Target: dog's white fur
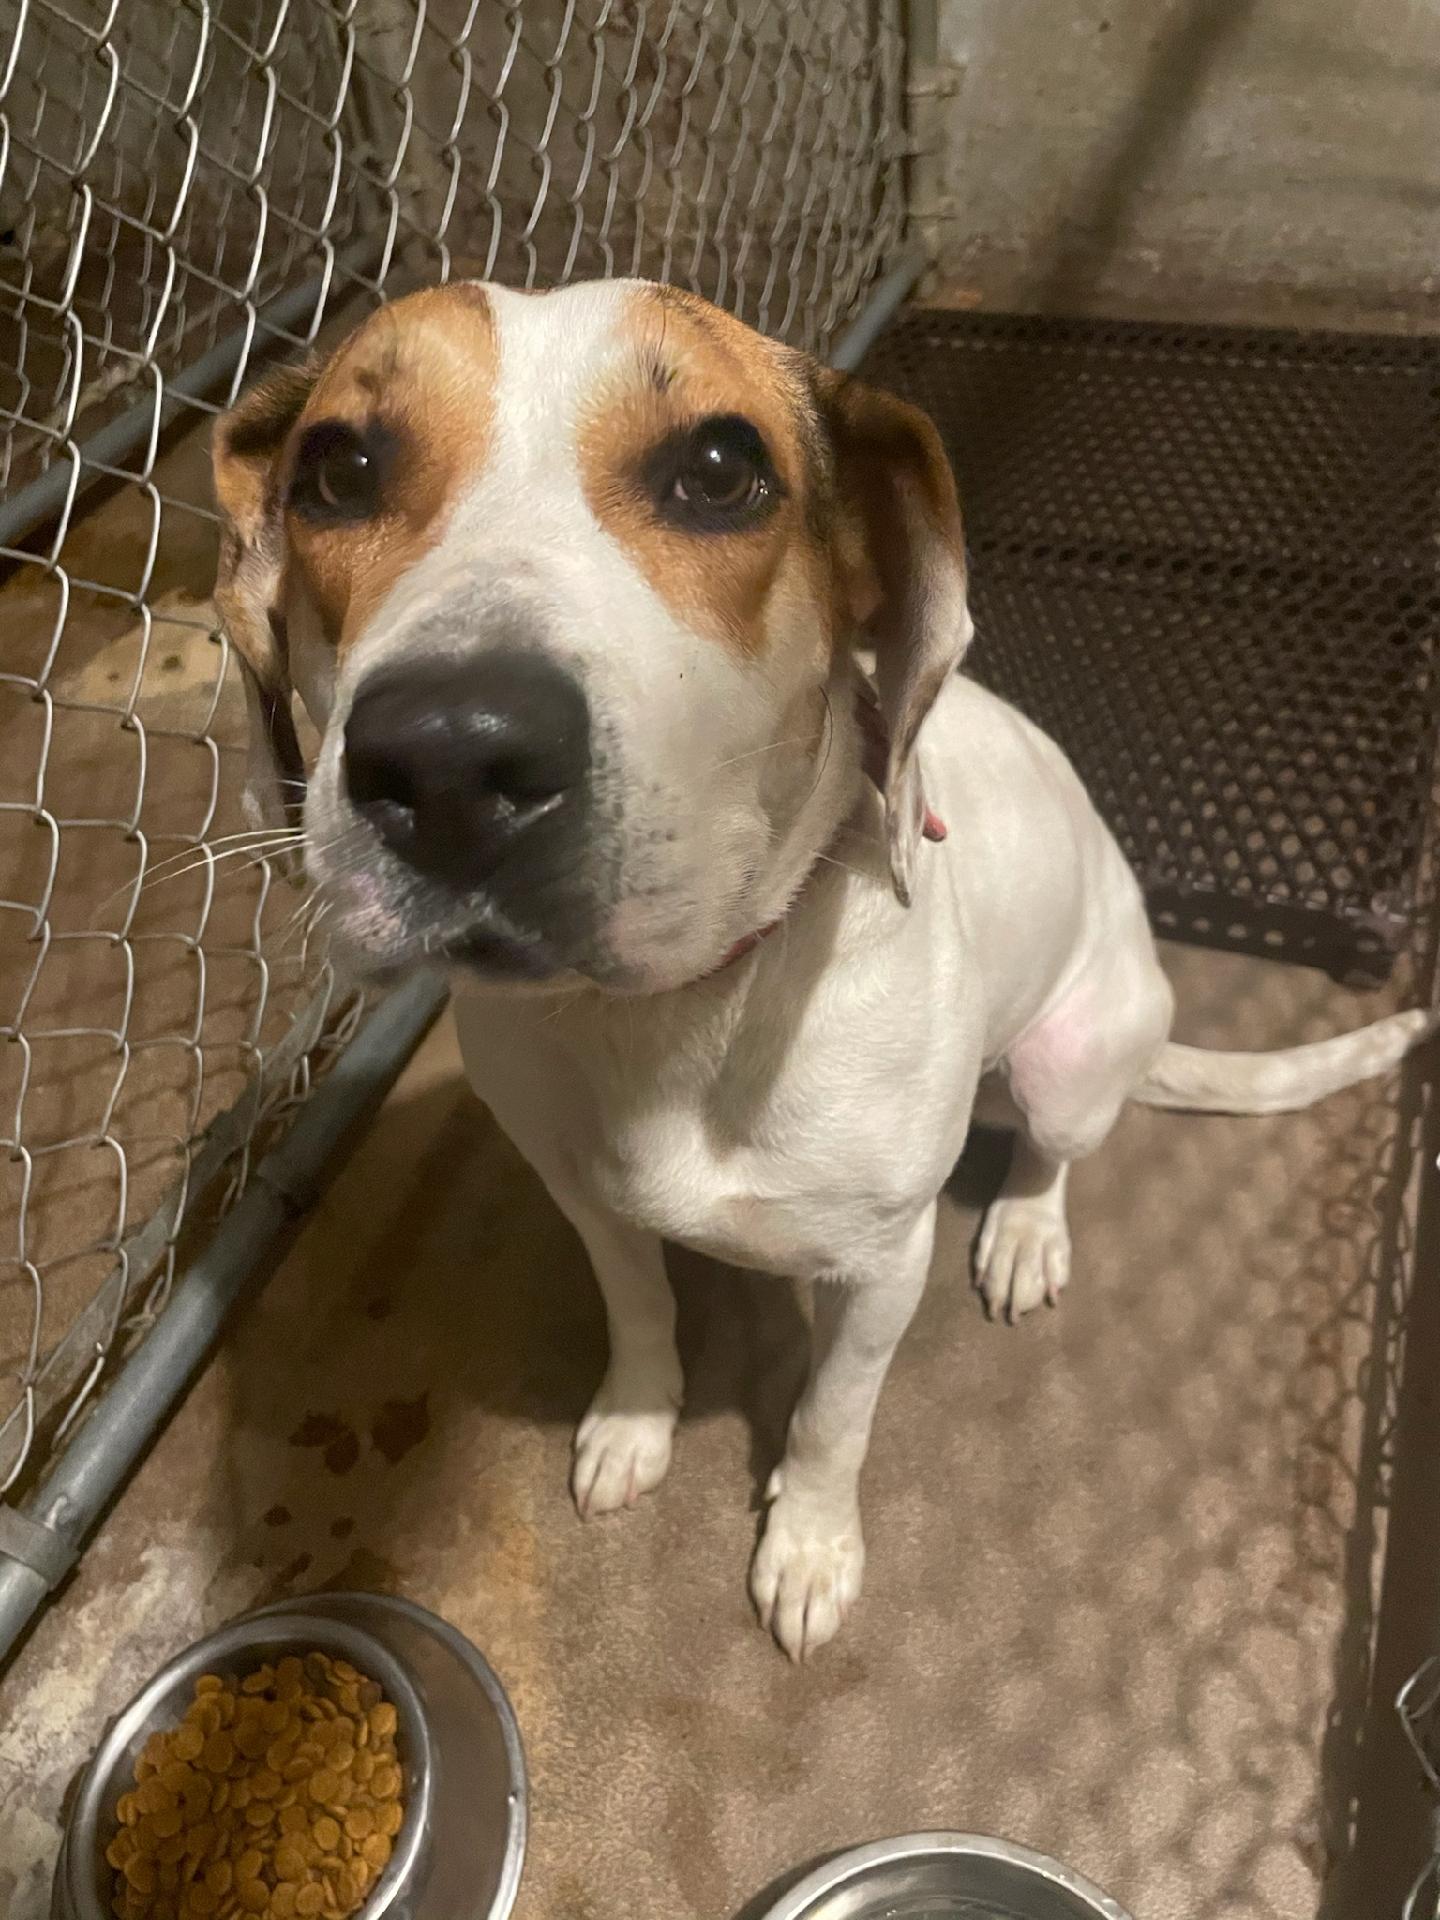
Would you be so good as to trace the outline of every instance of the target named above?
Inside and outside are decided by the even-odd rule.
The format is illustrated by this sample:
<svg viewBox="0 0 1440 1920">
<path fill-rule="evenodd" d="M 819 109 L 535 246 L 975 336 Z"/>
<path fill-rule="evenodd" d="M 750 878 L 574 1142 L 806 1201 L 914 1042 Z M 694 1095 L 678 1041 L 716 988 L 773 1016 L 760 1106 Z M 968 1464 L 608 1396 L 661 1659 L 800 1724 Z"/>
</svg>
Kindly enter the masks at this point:
<svg viewBox="0 0 1440 1920">
<path fill-rule="evenodd" d="M 666 1474 L 683 1392 L 662 1238 L 724 1260 L 816 1282 L 813 1363 L 770 1491 L 750 1585 L 762 1618 L 797 1659 L 831 1638 L 860 1590 L 864 1553 L 857 1487 L 880 1387 L 928 1274 L 938 1195 L 964 1145 L 980 1084 L 999 1085 L 1024 1125 L 1004 1191 L 988 1212 L 977 1252 L 978 1286 L 992 1311 L 1019 1315 L 1055 1300 L 1070 1278 L 1065 1175 L 1072 1160 L 1095 1151 L 1128 1098 L 1248 1112 L 1301 1104 L 1390 1065 L 1433 1026 L 1426 1014 L 1403 1015 L 1343 1039 L 1272 1056 L 1202 1055 L 1166 1044 L 1173 1011 L 1136 882 L 1062 752 L 1024 718 L 968 680 L 952 675 L 925 720 L 917 751 L 923 797 L 949 827 L 944 842 L 908 851 L 900 904 L 882 800 L 862 774 L 847 655 L 824 683 L 785 640 L 804 610 L 775 611 L 775 644 L 757 663 L 695 636 L 595 519 L 576 479 L 576 413 L 625 353 L 617 327 L 633 288 L 594 286 L 536 301 L 491 290 L 499 337 L 496 443 L 439 541 L 396 586 L 338 672 L 302 605 L 290 607 L 296 673 L 325 741 L 312 779 L 306 821 L 311 869 L 355 945 L 390 961 L 421 956 L 428 932 L 379 854 L 358 862 L 342 774 L 342 730 L 354 689 L 380 660 L 402 660 L 409 648 L 483 644 L 487 619 L 519 598 L 540 613 L 628 757 L 625 866 L 608 933 L 617 973 L 605 992 L 580 978 L 513 994 L 459 976 L 455 1007 L 467 1075 L 586 1243 L 611 1329 L 608 1373 L 576 1435 L 574 1493 L 586 1515 L 622 1509 Z M 928 614 L 942 613 L 957 661 L 969 630 L 962 600 L 945 600 L 943 558 L 915 552 L 914 568 L 937 565 Z M 785 749 L 828 697 L 834 724 L 818 761 Z M 749 956 L 712 971 L 739 936 L 784 916 Z"/>
</svg>

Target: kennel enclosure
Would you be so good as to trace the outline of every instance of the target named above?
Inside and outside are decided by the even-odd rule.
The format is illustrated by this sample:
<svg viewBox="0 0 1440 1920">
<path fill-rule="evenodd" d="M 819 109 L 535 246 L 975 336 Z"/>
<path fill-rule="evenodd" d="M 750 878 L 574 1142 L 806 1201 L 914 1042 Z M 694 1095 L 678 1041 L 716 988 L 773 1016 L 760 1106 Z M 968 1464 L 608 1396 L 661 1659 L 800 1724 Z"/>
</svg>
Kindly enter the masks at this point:
<svg viewBox="0 0 1440 1920">
<path fill-rule="evenodd" d="M 72 1566 L 84 1534 L 273 1240 L 298 1216 L 440 1000 L 427 984 L 372 1006 L 337 980 L 308 905 L 239 814 L 244 704 L 210 598 L 216 532 L 205 463 L 208 422 L 267 366 L 329 341 L 384 299 L 432 279 L 476 275 L 537 288 L 591 274 L 647 274 L 691 288 L 798 346 L 846 356 L 938 415 L 966 500 L 979 634 L 973 668 L 1058 733 L 1123 840 L 1166 930 L 1431 992 L 1429 813 L 1435 730 L 1437 360 L 1431 340 L 970 312 L 935 300 L 878 329 L 914 279 L 916 234 L 944 259 L 964 210 L 964 180 L 940 178 L 932 144 L 974 105 L 927 8 L 837 0 L 802 8 L 719 0 L 0 0 L 0 854 L 0 1617 L 11 1640 Z M 1367 1282 L 1333 1303 L 1319 1419 L 1327 1437 L 1362 1432 L 1356 1534 L 1387 1501 L 1416 1254 L 1396 1200 L 1420 1169 L 1424 1109 L 1413 1100 L 1360 1139 L 1335 1206 L 1364 1240 Z M 1379 1618 L 1368 1612 L 1344 1650 L 1357 1694 L 1372 1683 Z M 1433 1753 L 1433 1695 L 1419 1682 L 1406 1701 L 1421 1749 Z M 1434 1920 L 1434 1878 L 1416 1888 L 1416 1920 Z"/>
</svg>

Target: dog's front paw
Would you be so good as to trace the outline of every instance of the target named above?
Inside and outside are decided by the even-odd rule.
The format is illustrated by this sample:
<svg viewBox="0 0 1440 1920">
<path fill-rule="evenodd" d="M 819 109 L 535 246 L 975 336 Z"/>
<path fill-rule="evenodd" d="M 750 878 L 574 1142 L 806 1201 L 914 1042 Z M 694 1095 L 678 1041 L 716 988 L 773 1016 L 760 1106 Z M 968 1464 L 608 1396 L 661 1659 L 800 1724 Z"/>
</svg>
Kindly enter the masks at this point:
<svg viewBox="0 0 1440 1920">
<path fill-rule="evenodd" d="M 658 1410 L 626 1411 L 624 1397 L 606 1380 L 576 1432 L 571 1487 L 576 1506 L 583 1519 L 635 1506 L 640 1497 L 658 1487 L 669 1467 L 678 1412 L 678 1397 Z"/>
<path fill-rule="evenodd" d="M 860 1592 L 864 1565 L 864 1547 L 858 1509 L 850 1504 L 836 1514 L 788 1495 L 778 1474 L 771 1484 L 773 1499 L 752 1567 L 750 1589 L 761 1621 L 793 1662 L 802 1662 L 834 1637 Z"/>
<path fill-rule="evenodd" d="M 992 1318 L 1002 1314 L 1012 1323 L 1043 1303 L 1055 1305 L 1070 1276 L 1070 1239 L 1063 1216 L 1045 1201 L 1002 1197 L 993 1202 L 986 1214 L 976 1253 L 976 1285 Z"/>
</svg>

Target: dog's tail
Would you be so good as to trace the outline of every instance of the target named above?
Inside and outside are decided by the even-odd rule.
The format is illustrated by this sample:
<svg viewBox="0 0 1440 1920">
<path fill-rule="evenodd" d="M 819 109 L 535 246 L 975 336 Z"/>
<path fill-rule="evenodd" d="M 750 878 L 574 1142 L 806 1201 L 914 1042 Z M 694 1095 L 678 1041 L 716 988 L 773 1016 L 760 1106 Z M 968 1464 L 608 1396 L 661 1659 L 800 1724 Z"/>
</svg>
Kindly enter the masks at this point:
<svg viewBox="0 0 1440 1920">
<path fill-rule="evenodd" d="M 1265 1115 L 1302 1109 L 1343 1088 L 1389 1071 L 1440 1028 L 1440 1010 L 1414 1010 L 1389 1016 L 1363 1028 L 1322 1041 L 1270 1052 L 1221 1052 L 1168 1043 L 1157 1062 L 1131 1097 L 1140 1104 L 1161 1108 L 1242 1115 Z"/>
</svg>

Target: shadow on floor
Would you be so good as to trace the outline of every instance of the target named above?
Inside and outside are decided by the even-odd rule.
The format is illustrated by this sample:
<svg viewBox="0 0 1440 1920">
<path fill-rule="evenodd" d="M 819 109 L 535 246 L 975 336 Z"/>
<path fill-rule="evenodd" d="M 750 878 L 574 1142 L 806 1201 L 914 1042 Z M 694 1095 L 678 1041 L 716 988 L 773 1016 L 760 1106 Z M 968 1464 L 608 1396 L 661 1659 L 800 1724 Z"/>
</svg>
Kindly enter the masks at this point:
<svg viewBox="0 0 1440 1920">
<path fill-rule="evenodd" d="M 269 1351 L 238 1342 L 227 1359 L 228 1388 L 237 1429 L 286 1434 L 286 1445 L 267 1474 L 269 1516 L 299 1514 L 312 1502 L 317 1459 L 334 1481 L 345 1483 L 370 1453 L 396 1467 L 428 1443 L 443 1408 L 463 1422 L 468 1410 L 486 1421 L 558 1428 L 568 1437 L 599 1382 L 607 1351 L 601 1302 L 580 1244 L 558 1217 L 537 1180 L 462 1086 L 448 1082 L 383 1109 L 363 1149 L 379 1166 L 404 1163 L 418 1139 L 427 1144 L 409 1168 L 406 1197 L 350 1267 L 342 1293 L 333 1291 L 333 1276 L 314 1271 L 316 1287 L 294 1301 L 297 1340 L 315 1354 L 325 1391 L 297 1412 L 287 1380 L 281 1407 Z M 747 1429 L 751 1511 L 758 1513 L 808 1364 L 808 1317 L 800 1288 L 788 1281 L 724 1267 L 681 1248 L 667 1250 L 687 1387 L 680 1432 L 737 1414 Z M 409 1536 L 419 1491 L 406 1479 L 378 1473 L 365 1477 L 355 1527 L 377 1562 L 388 1562 L 395 1519 Z M 951 1197 L 962 1207 L 980 1209 L 998 1188 L 1011 1155 L 1009 1134 L 978 1128 L 950 1184 Z M 369 1399 L 388 1369 L 386 1392 L 366 1418 L 345 1405 L 353 1386 Z M 290 1560 L 276 1578 L 276 1598 L 311 1571 Z M 227 1512 L 242 1516 L 252 1504 L 241 1494 Z"/>
</svg>

